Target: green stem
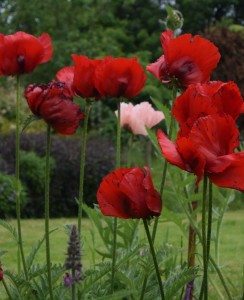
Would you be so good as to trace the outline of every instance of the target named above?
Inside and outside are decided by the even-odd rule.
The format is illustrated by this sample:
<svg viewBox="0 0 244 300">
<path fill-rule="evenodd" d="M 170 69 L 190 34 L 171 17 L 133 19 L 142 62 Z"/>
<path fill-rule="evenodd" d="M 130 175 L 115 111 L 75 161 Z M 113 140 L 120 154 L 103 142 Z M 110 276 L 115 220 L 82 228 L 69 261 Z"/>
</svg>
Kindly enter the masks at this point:
<svg viewBox="0 0 244 300">
<path fill-rule="evenodd" d="M 161 199 L 163 198 L 163 194 L 165 185 L 167 172 L 168 164 L 167 160 L 165 158 L 163 169 L 162 182 L 161 180 L 160 191 Z M 155 240 L 158 224 L 159 217 L 158 216 L 155 220 L 153 228 L 152 237 L 153 241 Z M 171 116 L 169 130 L 168 137 L 169 135 L 169 139 L 171 139 L 173 131 L 174 123 L 174 119 L 172 114 Z"/>
<path fill-rule="evenodd" d="M 155 252 L 153 244 L 153 241 L 150 234 L 149 228 L 147 222 L 147 220 L 143 219 L 143 222 L 147 237 L 149 243 L 150 249 L 154 264 L 156 274 L 158 281 L 159 287 L 161 298 L 163 300 L 165 299 L 163 286 L 160 274 L 159 269 Z"/>
<path fill-rule="evenodd" d="M 46 146 L 46 158 L 45 179 L 45 230 L 46 250 L 46 257 L 47 267 L 48 283 L 49 289 L 50 299 L 53 300 L 52 277 L 51 274 L 51 264 L 50 253 L 49 226 L 49 213 L 50 201 L 49 197 L 50 179 L 50 161 L 51 141 L 51 130 L 50 125 L 47 125 Z"/>
<path fill-rule="evenodd" d="M 218 266 L 215 261 L 212 257 L 213 256 L 209 255 L 209 259 L 212 264 L 214 267 L 224 288 L 229 300 L 233 300 L 232 299 L 231 295 L 224 278 Z M 198 237 L 200 242 L 203 244 L 203 241 L 201 233 L 196 224 L 194 219 L 191 216 L 186 208 L 182 202 L 182 201 L 179 197 L 180 203 L 188 218 L 192 227 L 193 227 Z"/>
<path fill-rule="evenodd" d="M 114 218 L 113 221 L 113 237 L 112 260 L 111 287 L 112 293 L 114 290 L 114 283 L 115 273 L 116 259 L 117 239 L 117 218 Z M 116 152 L 116 168 L 119 168 L 121 164 L 121 128 L 120 123 L 121 113 L 120 106 L 120 102 L 119 100 L 118 106 L 117 125 L 117 129 Z"/>
<path fill-rule="evenodd" d="M 75 282 L 73 282 L 71 290 L 72 298 L 72 300 L 75 300 L 76 298 L 76 286 Z M 75 272 L 76 271 L 72 270 L 72 278 L 75 278 Z"/>
<path fill-rule="evenodd" d="M 209 258 L 210 252 L 211 240 L 212 222 L 212 202 L 213 198 L 212 194 L 213 194 L 212 184 L 209 180 L 209 201 L 208 206 L 209 204 L 208 211 L 208 223 L 207 240 L 207 266 L 209 263 Z"/>
<path fill-rule="evenodd" d="M 116 168 L 119 168 L 121 164 L 121 128 L 120 123 L 121 115 L 120 102 L 119 100 L 118 107 L 117 124 L 117 132 L 116 149 Z"/>
<path fill-rule="evenodd" d="M 207 260 L 208 262 L 207 253 L 207 248 L 206 229 L 206 204 L 207 184 L 207 178 L 206 176 L 204 177 L 203 188 L 202 208 L 202 238 L 203 266 L 203 277 L 201 289 L 199 298 L 200 300 L 204 297 L 205 300 L 208 298 L 208 267 Z"/>
<path fill-rule="evenodd" d="M 168 163 L 165 158 L 164 162 L 162 179 L 160 187 L 160 194 L 162 200 L 163 196 L 163 195 L 166 179 L 168 164 Z M 159 217 L 156 217 L 154 223 L 152 233 L 152 240 L 154 244 L 158 225 Z M 143 300 L 147 284 L 148 276 L 147 274 L 146 274 L 143 281 L 141 293 L 140 300 Z M 174 119 L 172 114 L 171 116 L 169 128 L 169 132 L 168 133 L 169 139 L 171 139 L 173 133 L 174 123 Z M 177 90 L 178 89 L 174 88 L 172 90 L 172 102 L 173 102 L 177 94 Z"/>
<path fill-rule="evenodd" d="M 89 117 L 89 116 L 92 105 L 90 101 L 86 99 L 85 108 L 85 115 L 84 126 L 82 132 L 82 141 L 80 157 L 80 172 L 79 191 L 79 200 L 78 219 L 78 227 L 79 237 L 81 234 L 81 227 L 82 211 L 83 205 L 84 185 L 84 177 L 85 165 L 86 155 L 87 137 Z"/>
<path fill-rule="evenodd" d="M 28 280 L 28 273 L 25 258 L 23 246 L 22 234 L 21 225 L 21 214 L 20 185 L 20 76 L 17 75 L 16 99 L 16 136 L 15 155 L 16 159 L 15 166 L 16 188 L 16 213 L 17 219 L 18 241 L 18 245 L 23 266 L 23 268 L 26 280 Z M 18 258 L 18 269 L 20 264 L 19 261 L 19 255 L 17 252 Z"/>
<path fill-rule="evenodd" d="M 8 296 L 9 300 L 12 300 L 13 299 L 11 295 L 7 285 L 4 279 L 3 278 L 2 282 L 6 292 Z"/>
</svg>

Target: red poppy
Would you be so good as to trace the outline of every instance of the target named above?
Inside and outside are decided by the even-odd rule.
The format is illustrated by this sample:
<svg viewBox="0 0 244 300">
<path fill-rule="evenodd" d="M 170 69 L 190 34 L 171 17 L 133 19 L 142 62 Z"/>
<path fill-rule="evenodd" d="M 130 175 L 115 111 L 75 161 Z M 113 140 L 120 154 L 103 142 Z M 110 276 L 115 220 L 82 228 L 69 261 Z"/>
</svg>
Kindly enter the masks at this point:
<svg viewBox="0 0 244 300">
<path fill-rule="evenodd" d="M 234 82 L 229 82 L 225 83 L 219 81 L 215 81 L 206 83 L 190 85 L 183 94 L 178 97 L 175 102 L 173 106 L 172 112 L 174 116 L 179 123 L 180 127 L 180 134 L 185 137 L 190 131 L 194 123 L 199 117 L 203 117 L 209 115 L 219 113 L 224 113 L 229 114 L 235 121 L 239 115 L 240 115 L 243 103 L 243 99 L 237 86 Z"/>
<path fill-rule="evenodd" d="M 17 32 L 10 35 L 6 35 L 0 34 L 0 75 L 15 75 L 32 72 L 38 65 L 46 62 L 51 59 L 53 50 L 50 36 L 46 33 L 43 33 L 40 37 L 36 37 L 32 35 L 28 34 L 24 32 Z"/>
<path fill-rule="evenodd" d="M 217 47 L 209 41 L 197 35 L 193 36 L 190 34 L 184 34 L 178 37 L 174 38 L 172 31 L 169 30 L 162 33 L 161 37 L 161 41 L 164 54 L 155 62 L 147 66 L 147 70 L 153 74 L 157 78 L 164 83 L 168 83 L 176 79 L 181 87 L 187 87 L 189 84 L 205 82 L 209 80 L 211 73 L 215 68 L 220 58 L 220 54 Z"/>
<path fill-rule="evenodd" d="M 120 58 L 106 57 L 97 67 L 95 73 L 95 85 L 97 89 L 102 96 L 109 97 L 120 97 L 131 98 L 137 96 L 145 85 L 146 76 L 142 67 L 136 58 Z"/>
<path fill-rule="evenodd" d="M 84 98 L 93 98 L 93 97 L 97 98 L 100 96 L 98 91 L 96 87 L 95 86 L 95 80 L 94 76 L 96 68 L 101 64 L 102 60 L 100 59 L 90 59 L 86 56 L 73 54 L 72 57 L 74 64 L 74 72 L 73 89 L 77 95 L 78 95 Z"/>
<path fill-rule="evenodd" d="M 66 66 L 68 67 L 64 67 L 57 72 L 56 77 L 57 80 L 66 84 L 66 86 L 70 89 L 70 93 L 73 94 L 74 94 L 72 85 L 73 87 L 74 71 L 74 66 Z"/>
<path fill-rule="evenodd" d="M 175 143 L 169 140 L 165 134 L 160 129 L 156 135 L 163 155 L 168 162 L 179 167 L 184 170 L 194 173 L 197 177 L 197 183 L 202 179 L 203 175 L 207 175 L 212 182 L 221 187 L 233 188 L 239 190 L 244 191 L 244 152 L 234 153 L 234 149 L 239 146 L 239 133 L 232 116 L 221 114 L 218 114 L 200 118 L 196 121 L 187 137 L 178 137 Z"/>
<path fill-rule="evenodd" d="M 149 168 L 122 168 L 118 169 L 104 177 L 103 181 L 101 183 L 97 192 L 97 198 L 99 206 L 103 214 L 107 216 L 112 216 L 126 219 L 131 218 L 148 218 L 160 215 L 162 207 L 160 196 L 158 192 L 154 188 Z"/>
<path fill-rule="evenodd" d="M 0 266 L 0 281 L 2 281 L 4 276 L 4 273 L 2 268 Z"/>
<path fill-rule="evenodd" d="M 68 88 L 64 83 L 60 82 L 52 82 L 48 84 L 38 85 L 33 84 L 28 86 L 25 91 L 25 96 L 27 100 L 29 106 L 34 115 L 42 118 L 60 134 L 69 135 L 74 134 L 79 125 L 80 121 L 84 119 L 84 115 L 81 111 L 78 105 L 72 102 L 72 97 Z"/>
</svg>

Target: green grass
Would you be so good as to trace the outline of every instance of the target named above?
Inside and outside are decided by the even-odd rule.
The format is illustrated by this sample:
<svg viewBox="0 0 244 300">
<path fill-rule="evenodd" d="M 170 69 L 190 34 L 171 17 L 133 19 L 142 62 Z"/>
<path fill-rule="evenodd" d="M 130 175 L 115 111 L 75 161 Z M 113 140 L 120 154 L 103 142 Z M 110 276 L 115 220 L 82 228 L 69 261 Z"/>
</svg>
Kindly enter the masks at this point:
<svg viewBox="0 0 244 300">
<path fill-rule="evenodd" d="M 235 212 L 229 212 L 225 215 L 221 232 L 220 249 L 220 265 L 223 266 L 224 274 L 229 277 L 236 287 L 240 290 L 243 268 L 243 262 L 244 245 L 243 232 L 244 228 L 243 211 L 237 211 Z M 73 219 L 65 219 L 53 219 L 50 221 L 51 229 L 56 229 L 51 235 L 51 255 L 53 263 L 63 263 L 65 259 L 65 255 L 67 244 L 67 237 L 64 226 L 66 224 L 71 224 L 77 222 Z M 82 224 L 83 236 L 83 264 L 85 269 L 95 262 L 99 262 L 100 258 L 93 248 L 103 250 L 103 245 L 96 230 L 88 219 L 84 219 Z M 6 250 L 7 252 L 2 258 L 2 264 L 4 269 L 16 271 L 17 259 L 17 250 L 15 242 L 11 238 L 10 234 L 2 227 L 0 227 L 0 250 Z M 24 247 L 26 255 L 30 252 L 31 248 L 37 240 L 42 238 L 44 231 L 44 220 L 22 220 L 22 226 L 24 243 Z M 162 217 L 158 230 L 156 242 L 158 244 L 166 239 L 168 243 L 175 245 L 180 246 L 181 237 L 183 234 L 179 228 L 171 222 L 166 222 Z M 43 245 L 35 261 L 41 263 L 45 262 L 45 250 Z M 184 236 L 183 242 L 186 258 L 187 245 L 187 241 Z M 140 234 L 141 238 L 145 239 L 145 235 L 141 227 Z M 0 290 L 0 296 L 4 293 L 1 285 Z M 10 224 L 15 225 L 15 221 L 13 219 Z M 216 281 L 216 276 L 211 277 Z M 221 292 L 225 297 L 222 288 Z M 215 299 L 221 299 L 220 296 Z"/>
</svg>

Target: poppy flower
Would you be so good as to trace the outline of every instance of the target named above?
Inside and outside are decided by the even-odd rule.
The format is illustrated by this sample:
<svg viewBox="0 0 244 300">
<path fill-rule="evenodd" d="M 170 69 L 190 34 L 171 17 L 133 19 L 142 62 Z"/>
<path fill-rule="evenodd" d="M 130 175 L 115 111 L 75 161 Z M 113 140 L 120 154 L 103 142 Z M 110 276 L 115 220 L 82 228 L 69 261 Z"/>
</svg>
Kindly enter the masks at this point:
<svg viewBox="0 0 244 300">
<path fill-rule="evenodd" d="M 166 135 L 160 130 L 157 133 L 158 142 L 160 146 L 163 155 L 168 162 L 182 169 L 195 174 L 197 177 L 197 183 L 201 180 L 204 175 L 208 176 L 210 180 L 218 186 L 223 187 L 231 188 L 244 191 L 244 152 L 234 152 L 235 148 L 239 146 L 239 133 L 233 118 L 229 115 L 217 114 L 200 118 L 195 122 L 188 136 L 186 137 L 179 136 L 174 143 L 168 139 Z"/>
<path fill-rule="evenodd" d="M 27 100 L 29 106 L 33 114 L 43 119 L 59 133 L 65 135 L 69 135 L 74 134 L 80 123 L 80 121 L 84 119 L 84 115 L 81 111 L 78 105 L 72 102 L 72 97 L 68 88 L 64 83 L 60 82 L 50 82 L 52 83 L 40 85 L 32 84 L 27 87 L 25 91 L 25 96 Z"/>
<path fill-rule="evenodd" d="M 102 213 L 107 216 L 117 217 L 126 219 L 133 218 L 149 218 L 155 216 L 160 216 L 162 205 L 159 193 L 154 188 L 151 176 L 150 171 L 147 167 L 143 168 L 136 168 L 123 168 L 117 169 L 104 177 L 97 192 L 97 200 Z"/>
<path fill-rule="evenodd" d="M 151 128 L 158 124 L 160 122 L 165 118 L 163 113 L 159 111 L 154 110 L 152 106 L 149 102 L 143 102 L 134 106 L 133 104 L 129 103 L 129 104 L 122 102 L 120 105 L 120 123 L 121 127 L 127 128 L 134 134 L 138 134 L 146 136 L 148 135 L 147 132 L 146 128 Z M 116 113 L 117 116 L 117 110 L 115 113 Z"/>
<path fill-rule="evenodd" d="M 136 58 L 119 58 L 107 57 L 98 65 L 95 71 L 95 86 L 101 95 L 105 97 L 120 97 L 131 98 L 137 96 L 145 85 L 146 76 L 142 67 Z"/>
<path fill-rule="evenodd" d="M 43 33 L 39 38 L 24 32 L 17 32 L 10 35 L 6 35 L 0 34 L 0 75 L 4 75 L 6 76 L 13 75 L 17 75 L 25 73 L 30 73 L 40 64 L 47 62 L 51 59 L 53 51 L 52 42 L 50 37 L 47 33 Z"/>
<path fill-rule="evenodd" d="M 95 79 L 94 77 L 95 71 L 102 61 L 101 59 L 90 59 L 86 56 L 73 54 L 72 57 L 74 64 L 74 73 L 73 88 L 76 94 L 84 98 L 90 98 L 94 97 L 97 98 L 100 96 L 98 91 L 95 85 Z"/>
<path fill-rule="evenodd" d="M 169 30 L 162 33 L 161 37 L 161 41 L 164 54 L 155 62 L 147 66 L 147 70 L 153 74 L 157 78 L 164 83 L 168 83 L 177 80 L 178 85 L 181 87 L 186 87 L 190 84 L 197 83 L 202 83 L 208 81 L 212 72 L 215 68 L 220 58 L 220 54 L 217 47 L 212 43 L 206 39 L 199 36 L 200 35 L 193 36 L 190 34 L 185 34 L 174 38 L 172 31 Z"/>
<path fill-rule="evenodd" d="M 173 107 L 172 112 L 174 116 L 178 122 L 180 127 L 180 134 L 183 136 L 187 135 L 190 131 L 194 123 L 199 117 L 203 117 L 209 115 L 219 113 L 224 113 L 229 114 L 235 121 L 239 115 L 240 115 L 243 103 L 243 99 L 237 86 L 234 82 L 230 82 L 224 83 L 220 81 L 207 82 L 209 83 L 191 85 L 178 97 L 174 103 Z"/>
</svg>

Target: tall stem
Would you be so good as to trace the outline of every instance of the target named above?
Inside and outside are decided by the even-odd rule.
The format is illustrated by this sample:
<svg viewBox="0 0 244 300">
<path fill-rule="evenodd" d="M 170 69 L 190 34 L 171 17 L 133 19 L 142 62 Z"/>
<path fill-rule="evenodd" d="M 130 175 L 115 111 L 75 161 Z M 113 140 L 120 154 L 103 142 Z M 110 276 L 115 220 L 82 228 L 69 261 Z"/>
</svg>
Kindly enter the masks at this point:
<svg viewBox="0 0 244 300">
<path fill-rule="evenodd" d="M 168 164 L 167 160 L 165 158 L 163 169 L 162 182 L 161 180 L 160 191 L 161 198 L 162 200 L 165 184 L 166 180 L 166 176 L 167 172 Z M 169 132 L 168 133 L 169 139 L 171 139 L 173 133 L 174 123 L 174 119 L 172 114 L 171 116 L 169 128 Z M 155 238 L 157 230 L 159 217 L 158 216 L 155 220 L 153 228 L 152 237 L 152 238 L 154 242 Z M 172 99 L 174 99 L 176 97 L 177 91 L 178 90 L 173 89 L 172 94 Z"/>
<path fill-rule="evenodd" d="M 82 211 L 83 205 L 84 185 L 84 177 L 85 165 L 86 155 L 87 137 L 89 117 L 89 116 L 92 105 L 90 101 L 86 99 L 85 108 L 85 115 L 84 126 L 82 132 L 82 141 L 80 157 L 80 172 L 79 191 L 79 200 L 78 219 L 78 227 L 79 237 L 81 234 L 81 227 Z"/>
<path fill-rule="evenodd" d="M 115 271 L 116 259 L 117 239 L 117 218 L 114 218 L 113 223 L 113 235 L 112 262 L 111 284 L 111 289 L 113 293 L 114 290 L 114 285 Z M 120 106 L 120 102 L 119 100 L 118 106 L 117 125 L 117 129 L 116 152 L 116 168 L 119 168 L 121 164 L 121 128 L 120 123 L 121 113 Z"/>
<path fill-rule="evenodd" d="M 155 252 L 153 244 L 153 241 L 151 237 L 147 222 L 147 220 L 143 219 L 143 222 L 147 237 L 149 243 L 150 249 L 154 264 L 156 274 L 158 281 L 159 287 L 161 298 L 163 300 L 165 299 L 163 286 L 160 274 L 159 269 Z"/>
<path fill-rule="evenodd" d="M 231 294 L 225 281 L 224 277 L 214 259 L 209 254 L 209 260 L 212 264 L 216 271 L 223 286 L 227 295 L 229 300 L 231 300 L 232 299 Z M 179 197 L 180 203 L 188 218 L 190 222 L 194 229 L 195 230 L 200 242 L 203 244 L 203 240 L 202 238 L 201 231 L 199 230 L 195 221 L 191 216 L 189 212 L 186 208 L 184 204 L 180 198 Z"/>
<path fill-rule="evenodd" d="M 163 195 L 166 179 L 168 164 L 168 163 L 165 158 L 164 162 L 162 179 L 160 187 L 160 194 L 162 200 L 163 196 Z M 154 223 L 152 233 L 152 240 L 154 244 L 158 225 L 159 217 L 156 217 Z M 143 300 L 147 284 L 148 276 L 147 274 L 146 274 L 143 281 L 141 293 L 140 300 Z M 172 137 L 174 125 L 174 119 L 172 114 L 171 116 L 168 134 L 170 140 L 171 136 Z M 177 89 L 175 88 L 173 88 L 172 93 L 172 102 L 173 102 L 177 94 Z"/>
<path fill-rule="evenodd" d="M 188 268 L 191 268 L 195 266 L 195 262 L 196 242 L 196 232 L 194 228 L 190 222 L 189 226 L 188 241 Z M 187 285 L 185 295 L 185 299 L 191 300 L 193 299 L 194 285 L 194 280 L 191 280 Z M 193 201 L 190 205 L 189 203 L 189 209 L 192 214 L 193 212 L 193 218 L 196 223 L 197 221 L 197 215 L 194 214 L 194 211 L 197 209 L 198 203 L 197 201 Z M 196 195 L 198 192 L 198 188 L 196 188 L 194 192 Z"/>
<path fill-rule="evenodd" d="M 27 269 L 24 252 L 23 245 L 22 235 L 21 224 L 21 207 L 20 192 L 21 194 L 20 185 L 20 77 L 21 76 L 17 75 L 16 92 L 16 127 L 15 158 L 16 159 L 15 166 L 16 188 L 16 212 L 17 220 L 18 240 L 18 244 L 20 255 L 22 260 L 23 268 L 26 280 L 28 280 L 28 274 Z M 18 260 L 18 266 L 20 265 L 19 260 L 19 255 L 17 252 Z"/>
<path fill-rule="evenodd" d="M 207 266 L 209 263 L 210 247 L 211 243 L 211 239 L 212 223 L 212 195 L 213 193 L 212 184 L 209 180 L 209 194 L 208 211 L 208 222 L 207 239 Z"/>
<path fill-rule="evenodd" d="M 2 282 L 6 292 L 8 296 L 8 299 L 11 300 L 13 299 L 11 295 L 8 287 L 4 279 L 3 278 Z"/>
<path fill-rule="evenodd" d="M 201 299 L 204 297 L 205 300 L 207 300 L 208 296 L 208 267 L 207 260 L 208 262 L 207 253 L 207 248 L 206 229 L 206 204 L 207 184 L 207 178 L 206 176 L 204 177 L 203 188 L 202 208 L 202 238 L 203 266 L 203 277 L 201 289 L 199 299 Z"/>
<path fill-rule="evenodd" d="M 119 100 L 118 107 L 117 124 L 117 131 L 116 148 L 116 168 L 119 168 L 121 164 L 121 128 L 120 124 L 121 114 L 121 107 L 120 102 Z"/>
<path fill-rule="evenodd" d="M 48 283 L 49 289 L 50 299 L 53 300 L 52 280 L 51 271 L 50 247 L 49 232 L 49 213 L 50 201 L 49 197 L 50 179 L 50 161 L 51 141 L 51 130 L 50 125 L 47 125 L 46 146 L 46 158 L 45 179 L 45 230 L 46 250 L 46 257 L 47 267 Z"/>
<path fill-rule="evenodd" d="M 73 282 L 71 290 L 71 296 L 72 298 L 70 299 L 75 300 L 76 298 L 76 286 L 75 282 Z M 72 278 L 75 278 L 75 270 L 72 269 Z M 78 300 L 79 298 L 79 293 L 78 295 Z"/>
</svg>

